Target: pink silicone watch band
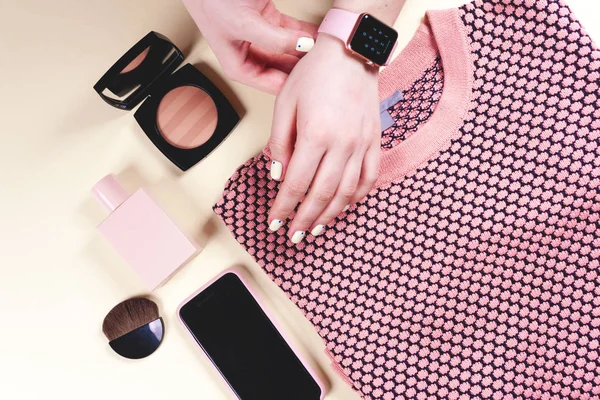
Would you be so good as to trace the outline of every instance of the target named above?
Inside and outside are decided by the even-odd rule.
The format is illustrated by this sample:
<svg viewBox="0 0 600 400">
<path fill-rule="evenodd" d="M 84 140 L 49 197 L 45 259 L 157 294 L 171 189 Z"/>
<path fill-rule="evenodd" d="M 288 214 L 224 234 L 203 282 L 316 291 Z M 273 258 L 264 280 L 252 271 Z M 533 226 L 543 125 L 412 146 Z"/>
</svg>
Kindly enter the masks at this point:
<svg viewBox="0 0 600 400">
<path fill-rule="evenodd" d="M 350 37 L 360 15 L 360 14 L 355 13 L 340 9 L 333 8 L 329 10 L 318 29 L 319 34 L 322 32 L 338 38 L 347 44 Z"/>
<path fill-rule="evenodd" d="M 351 36 L 361 15 L 357 13 L 335 8 L 331 8 L 327 13 L 324 19 L 318 29 L 318 33 L 325 33 L 340 39 L 347 47 L 351 37 Z M 388 58 L 383 65 L 388 65 L 397 45 L 397 40 Z"/>
</svg>

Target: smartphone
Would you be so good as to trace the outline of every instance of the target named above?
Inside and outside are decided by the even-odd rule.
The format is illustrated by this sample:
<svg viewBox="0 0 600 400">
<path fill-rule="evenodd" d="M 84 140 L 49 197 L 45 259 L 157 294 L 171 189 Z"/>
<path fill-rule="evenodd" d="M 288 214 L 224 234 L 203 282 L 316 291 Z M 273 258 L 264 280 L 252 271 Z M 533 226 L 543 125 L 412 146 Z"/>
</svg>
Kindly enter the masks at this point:
<svg viewBox="0 0 600 400">
<path fill-rule="evenodd" d="M 181 305 L 178 312 L 181 321 L 238 398 L 242 400 L 318 400 L 324 397 L 323 387 L 315 375 L 299 358 L 265 312 L 243 279 L 237 272 L 230 270 L 219 276 Z"/>
</svg>

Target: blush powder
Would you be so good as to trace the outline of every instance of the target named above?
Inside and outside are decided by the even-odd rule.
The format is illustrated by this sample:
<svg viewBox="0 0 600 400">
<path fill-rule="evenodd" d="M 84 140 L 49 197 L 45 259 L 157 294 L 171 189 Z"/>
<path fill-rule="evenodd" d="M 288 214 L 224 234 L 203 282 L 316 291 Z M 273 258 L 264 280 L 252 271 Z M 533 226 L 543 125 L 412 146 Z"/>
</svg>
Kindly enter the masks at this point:
<svg viewBox="0 0 600 400">
<path fill-rule="evenodd" d="M 129 72 L 133 70 L 139 66 L 143 61 L 146 57 L 149 52 L 150 47 L 148 47 L 143 51 L 130 62 L 120 73 L 121 74 Z"/>
<path fill-rule="evenodd" d="M 157 112 L 157 123 L 159 131 L 166 141 L 174 146 L 185 149 L 195 148 L 205 143 L 213 134 L 217 124 L 218 116 L 217 109 L 213 100 L 204 90 L 194 86 L 180 86 L 167 93 L 160 102 Z"/>
</svg>

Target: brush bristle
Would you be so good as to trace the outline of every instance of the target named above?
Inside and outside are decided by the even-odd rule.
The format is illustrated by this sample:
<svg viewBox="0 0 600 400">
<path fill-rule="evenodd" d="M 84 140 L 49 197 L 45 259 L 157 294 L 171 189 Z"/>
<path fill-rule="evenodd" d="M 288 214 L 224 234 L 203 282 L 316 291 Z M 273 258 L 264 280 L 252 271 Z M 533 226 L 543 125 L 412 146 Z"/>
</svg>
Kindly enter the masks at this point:
<svg viewBox="0 0 600 400">
<path fill-rule="evenodd" d="M 144 298 L 133 298 L 124 301 L 115 306 L 106 316 L 103 323 L 102 329 L 106 337 L 111 341 L 128 333 L 158 318 L 159 318 L 158 306 L 151 300 Z"/>
</svg>

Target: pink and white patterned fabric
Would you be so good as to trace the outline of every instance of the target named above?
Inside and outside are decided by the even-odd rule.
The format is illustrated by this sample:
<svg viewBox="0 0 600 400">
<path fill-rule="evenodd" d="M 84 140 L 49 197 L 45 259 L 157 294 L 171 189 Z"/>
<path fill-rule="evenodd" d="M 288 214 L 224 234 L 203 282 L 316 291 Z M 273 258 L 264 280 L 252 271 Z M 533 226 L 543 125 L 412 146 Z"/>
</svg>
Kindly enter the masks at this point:
<svg viewBox="0 0 600 400">
<path fill-rule="evenodd" d="M 380 96 L 383 100 L 398 89 L 404 92 L 404 100 L 388 109 L 396 124 L 382 134 L 382 174 L 367 198 L 344 213 L 319 237 L 308 236 L 300 245 L 292 244 L 283 232 L 268 231 L 267 212 L 277 193 L 278 183 L 268 179 L 269 149 L 240 167 L 227 184 L 223 197 L 214 208 L 238 240 L 317 328 L 337 366 L 365 399 L 600 399 L 600 92 L 600 52 L 563 2 L 551 0 L 476 1 L 456 9 L 430 12 L 410 44 L 380 76 Z"/>
</svg>

